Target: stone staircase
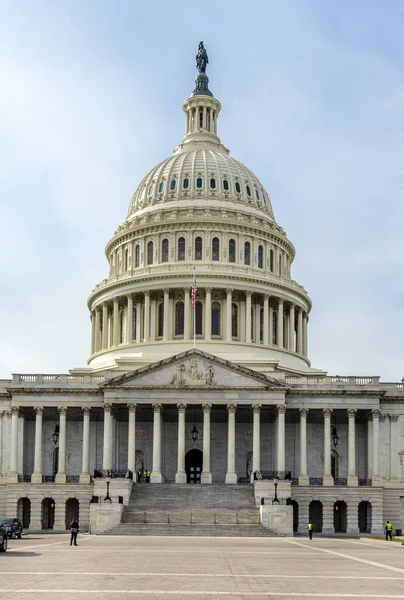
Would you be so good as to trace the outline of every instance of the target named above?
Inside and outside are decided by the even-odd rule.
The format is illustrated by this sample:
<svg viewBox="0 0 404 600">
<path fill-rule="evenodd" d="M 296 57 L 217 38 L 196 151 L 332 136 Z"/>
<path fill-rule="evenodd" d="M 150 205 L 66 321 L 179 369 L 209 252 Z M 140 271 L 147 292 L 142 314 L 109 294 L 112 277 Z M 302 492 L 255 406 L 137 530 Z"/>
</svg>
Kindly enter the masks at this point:
<svg viewBox="0 0 404 600">
<path fill-rule="evenodd" d="M 226 485 L 222 484 L 204 485 L 170 484 L 134 484 L 129 506 L 125 507 L 121 524 L 105 532 L 105 535 L 145 535 L 229 536 L 250 536 L 274 536 L 276 533 L 261 526 L 259 508 L 255 507 L 252 485 Z"/>
</svg>

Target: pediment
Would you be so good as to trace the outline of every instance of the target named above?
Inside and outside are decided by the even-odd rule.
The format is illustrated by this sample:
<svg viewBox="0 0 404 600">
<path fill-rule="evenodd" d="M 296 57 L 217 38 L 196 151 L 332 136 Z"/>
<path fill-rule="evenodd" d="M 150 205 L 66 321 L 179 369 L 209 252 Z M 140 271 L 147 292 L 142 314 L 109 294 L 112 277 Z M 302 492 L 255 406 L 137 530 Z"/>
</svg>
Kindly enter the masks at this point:
<svg viewBox="0 0 404 600">
<path fill-rule="evenodd" d="M 193 349 L 174 356 L 111 379 L 103 384 L 102 387 L 117 387 L 132 388 L 145 387 L 177 389 L 192 388 L 210 389 L 219 388 L 246 388 L 277 389 L 285 387 L 282 383 L 263 374 L 196 349 Z"/>
</svg>

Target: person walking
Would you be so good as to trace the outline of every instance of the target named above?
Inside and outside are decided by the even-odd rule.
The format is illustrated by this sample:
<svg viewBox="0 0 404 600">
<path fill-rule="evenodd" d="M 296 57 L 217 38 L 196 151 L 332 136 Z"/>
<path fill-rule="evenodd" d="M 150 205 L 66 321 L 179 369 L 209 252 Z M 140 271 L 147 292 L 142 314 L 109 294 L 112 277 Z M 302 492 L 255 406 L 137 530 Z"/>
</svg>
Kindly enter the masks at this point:
<svg viewBox="0 0 404 600">
<path fill-rule="evenodd" d="M 389 538 L 391 542 L 392 540 L 392 535 L 393 525 L 388 521 L 387 521 L 385 526 L 386 540 L 386 542 Z"/>
<path fill-rule="evenodd" d="M 74 517 L 70 524 L 70 530 L 71 534 L 70 545 L 74 544 L 74 546 L 78 546 L 77 541 L 77 537 L 79 529 L 78 522 L 76 517 Z"/>
<path fill-rule="evenodd" d="M 312 520 L 310 520 L 307 527 L 308 527 L 309 539 L 312 540 L 313 538 L 313 525 L 311 521 Z"/>
</svg>

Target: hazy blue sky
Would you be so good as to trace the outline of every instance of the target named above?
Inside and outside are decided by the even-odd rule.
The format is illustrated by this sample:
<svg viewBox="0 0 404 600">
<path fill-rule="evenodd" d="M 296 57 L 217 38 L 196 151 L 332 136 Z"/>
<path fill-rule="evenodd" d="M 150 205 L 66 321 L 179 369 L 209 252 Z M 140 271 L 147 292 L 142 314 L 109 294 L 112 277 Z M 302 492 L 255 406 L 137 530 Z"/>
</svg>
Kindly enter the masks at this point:
<svg viewBox="0 0 404 600">
<path fill-rule="evenodd" d="M 0 277 L 0 377 L 9 377 L 11 372 L 63 372 L 86 363 L 90 345 L 90 322 L 86 299 L 93 286 L 107 275 L 104 245 L 125 217 L 130 197 L 143 175 L 172 151 L 184 134 L 184 119 L 180 104 L 192 92 L 195 73 L 194 58 L 199 41 L 204 39 L 209 55 L 210 88 L 223 105 L 218 132 L 225 145 L 261 179 L 271 197 L 277 221 L 284 227 L 297 250 L 292 276 L 306 287 L 312 299 L 309 352 L 314 366 L 336 374 L 379 374 L 385 379 L 398 379 L 404 374 L 404 35 L 404 1 L 341 0 L 185 1 L 12 0 L 0 2 L 0 206 L 1 210 Z"/>
</svg>

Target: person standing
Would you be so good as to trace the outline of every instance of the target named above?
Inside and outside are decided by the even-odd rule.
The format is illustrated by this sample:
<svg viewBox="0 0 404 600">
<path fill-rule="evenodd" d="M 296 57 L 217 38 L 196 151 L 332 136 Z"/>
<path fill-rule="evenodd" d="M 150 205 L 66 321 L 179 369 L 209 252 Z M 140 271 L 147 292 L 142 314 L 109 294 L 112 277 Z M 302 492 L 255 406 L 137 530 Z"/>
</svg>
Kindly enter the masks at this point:
<svg viewBox="0 0 404 600">
<path fill-rule="evenodd" d="M 311 521 L 312 520 L 310 520 L 307 527 L 308 527 L 309 539 L 312 540 L 313 536 L 313 525 Z"/>
<path fill-rule="evenodd" d="M 74 546 L 78 546 L 77 541 L 77 537 L 79 529 L 78 522 L 76 517 L 74 517 L 70 524 L 70 530 L 71 534 L 70 545 L 74 544 Z"/>
<path fill-rule="evenodd" d="M 386 540 L 386 542 L 389 538 L 391 542 L 392 540 L 392 535 L 393 525 L 388 521 L 387 521 L 385 526 Z"/>
</svg>

